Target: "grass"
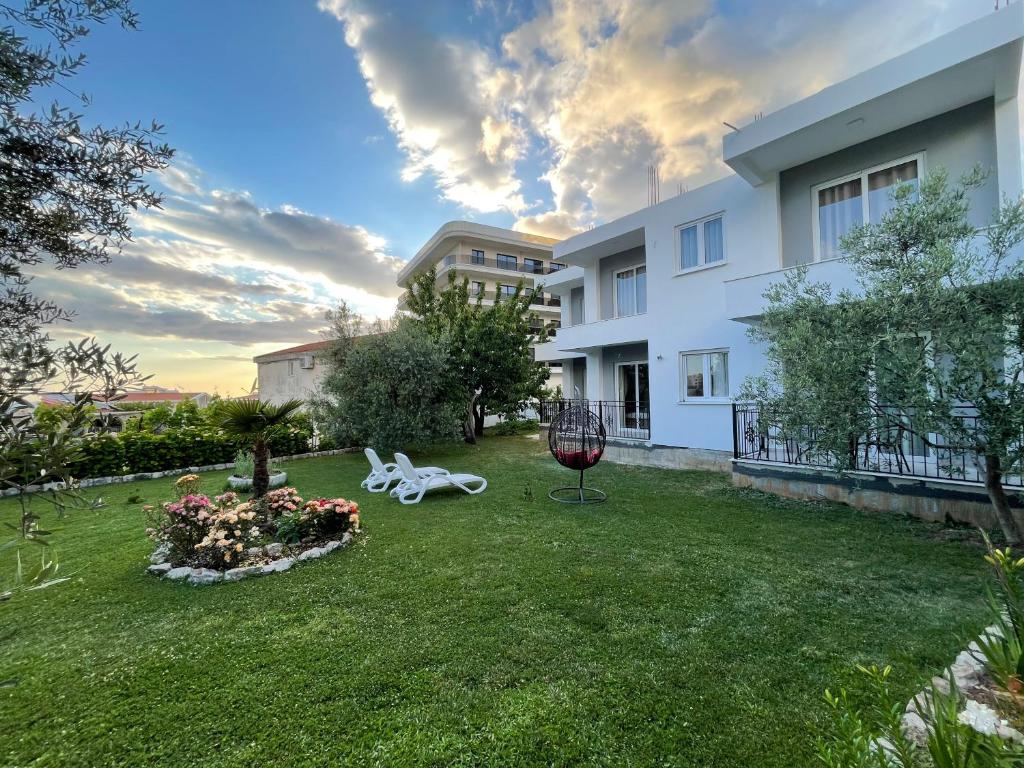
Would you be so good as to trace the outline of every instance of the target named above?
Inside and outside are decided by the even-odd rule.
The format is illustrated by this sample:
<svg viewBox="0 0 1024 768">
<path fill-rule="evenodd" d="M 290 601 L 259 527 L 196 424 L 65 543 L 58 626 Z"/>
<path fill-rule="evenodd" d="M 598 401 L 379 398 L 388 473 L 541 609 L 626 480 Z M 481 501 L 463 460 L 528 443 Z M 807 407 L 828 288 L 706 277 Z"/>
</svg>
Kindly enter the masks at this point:
<svg viewBox="0 0 1024 768">
<path fill-rule="evenodd" d="M 16 633 L 0 642 L 0 677 L 20 676 L 19 686 L 0 691 L 0 766 L 93 766 L 576 765 L 797 766 L 813 764 L 814 735 L 824 719 L 823 688 L 852 682 L 855 663 L 891 663 L 907 697 L 951 658 L 984 621 L 981 551 L 971 544 L 944 540 L 932 525 L 830 505 L 787 502 L 730 487 L 726 475 L 601 465 L 587 476 L 611 496 L 606 505 L 581 509 L 548 502 L 546 490 L 574 479 L 543 452 L 543 444 L 523 438 L 487 438 L 480 447 L 451 447 L 418 459 L 487 476 L 491 486 L 480 496 L 435 494 L 413 508 L 358 489 L 367 468 L 361 455 L 317 458 L 285 466 L 303 496 L 342 495 L 360 501 L 366 534 L 354 546 L 272 577 L 197 589 L 146 575 L 145 518 L 129 495 L 155 502 L 170 497 L 168 479 L 101 488 L 105 510 L 73 513 L 57 533 L 63 570 L 76 573 L 73 581 L 0 605 L 0 625 Z M 227 472 L 205 475 L 207 490 L 218 490 Z M 12 520 L 15 506 L 4 500 L 0 518 Z"/>
</svg>

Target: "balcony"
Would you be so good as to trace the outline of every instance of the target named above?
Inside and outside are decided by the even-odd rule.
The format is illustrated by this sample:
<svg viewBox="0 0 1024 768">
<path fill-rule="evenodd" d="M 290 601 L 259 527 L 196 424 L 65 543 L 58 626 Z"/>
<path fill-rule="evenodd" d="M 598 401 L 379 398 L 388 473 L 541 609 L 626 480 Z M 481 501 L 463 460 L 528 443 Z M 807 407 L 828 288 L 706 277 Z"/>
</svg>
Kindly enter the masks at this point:
<svg viewBox="0 0 1024 768">
<path fill-rule="evenodd" d="M 787 275 L 799 267 L 791 267 L 724 281 L 727 318 L 742 322 L 755 319 L 761 316 L 767 304 L 764 293 L 772 284 L 784 281 Z M 846 289 L 856 293 L 858 286 L 853 270 L 848 263 L 840 258 L 806 264 L 808 282 L 821 282 L 830 284 L 835 292 Z"/>
<path fill-rule="evenodd" d="M 956 417 L 958 424 L 957 435 L 950 439 L 920 427 L 912 409 L 882 405 L 871 407 L 872 415 L 863 434 L 851 434 L 848 440 L 848 455 L 844 458 L 849 470 L 914 478 L 981 484 L 985 482 L 984 457 L 964 446 L 979 443 L 980 420 L 974 410 L 965 406 Z M 737 460 L 805 467 L 809 469 L 832 469 L 837 462 L 821 445 L 818 438 L 819 432 L 815 427 L 802 424 L 800 418 L 763 414 L 755 403 L 734 403 L 733 408 L 733 434 L 734 456 Z M 1004 475 L 1003 485 L 1018 489 L 1024 487 L 1024 475 Z"/>
<path fill-rule="evenodd" d="M 633 315 L 560 327 L 553 341 L 538 348 L 538 359 L 551 360 L 574 357 L 581 352 L 606 346 L 648 341 L 651 325 L 646 313 Z"/>
<path fill-rule="evenodd" d="M 457 266 L 480 267 L 532 275 L 547 275 L 562 270 L 562 266 L 523 264 L 518 259 L 514 262 L 481 256 L 456 254 L 450 254 L 442 259 L 442 268 Z"/>
<path fill-rule="evenodd" d="M 650 403 L 643 400 L 627 401 L 585 400 L 563 400 L 540 401 L 538 408 L 541 424 L 549 424 L 557 414 L 572 407 L 582 405 L 596 415 L 604 428 L 606 437 L 613 439 L 636 440 L 650 440 Z"/>
</svg>

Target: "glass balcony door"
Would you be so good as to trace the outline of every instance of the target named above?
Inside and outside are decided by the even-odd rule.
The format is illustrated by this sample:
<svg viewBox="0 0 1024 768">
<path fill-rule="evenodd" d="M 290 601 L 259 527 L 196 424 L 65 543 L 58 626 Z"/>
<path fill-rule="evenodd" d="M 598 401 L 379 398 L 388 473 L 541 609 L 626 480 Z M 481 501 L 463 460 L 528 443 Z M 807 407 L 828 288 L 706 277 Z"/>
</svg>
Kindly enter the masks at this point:
<svg viewBox="0 0 1024 768">
<path fill-rule="evenodd" d="M 617 364 L 617 376 L 619 407 L 619 419 L 620 427 L 628 437 L 649 438 L 650 423 L 649 406 L 649 372 L 647 363 L 638 361 Z"/>
</svg>

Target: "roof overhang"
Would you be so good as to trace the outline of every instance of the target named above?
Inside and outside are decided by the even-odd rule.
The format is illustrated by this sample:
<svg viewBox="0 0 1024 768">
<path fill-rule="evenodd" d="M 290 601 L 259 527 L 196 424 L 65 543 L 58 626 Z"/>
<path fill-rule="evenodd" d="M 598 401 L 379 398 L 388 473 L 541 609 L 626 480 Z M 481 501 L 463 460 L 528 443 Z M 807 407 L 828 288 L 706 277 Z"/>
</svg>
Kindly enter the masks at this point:
<svg viewBox="0 0 1024 768">
<path fill-rule="evenodd" d="M 988 97 L 1000 101 L 1016 96 L 1019 82 L 1024 31 L 1024 3 L 1013 3 L 932 41 L 764 117 L 723 138 L 724 162 L 754 186 L 773 179 L 778 172 Z"/>
<path fill-rule="evenodd" d="M 576 266 L 590 266 L 596 264 L 602 258 L 645 245 L 645 230 L 638 217 L 635 213 L 572 237 L 555 247 L 555 259 Z"/>
</svg>

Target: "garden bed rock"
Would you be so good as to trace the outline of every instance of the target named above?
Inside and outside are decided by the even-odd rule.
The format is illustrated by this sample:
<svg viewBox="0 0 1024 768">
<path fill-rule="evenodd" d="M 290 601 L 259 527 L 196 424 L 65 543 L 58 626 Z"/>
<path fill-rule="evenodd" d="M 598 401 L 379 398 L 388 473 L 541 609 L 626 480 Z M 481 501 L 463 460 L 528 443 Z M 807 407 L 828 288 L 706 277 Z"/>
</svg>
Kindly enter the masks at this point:
<svg viewBox="0 0 1024 768">
<path fill-rule="evenodd" d="M 318 543 L 303 549 L 297 547 L 285 548 L 282 544 L 274 543 L 245 550 L 246 564 L 224 571 L 186 566 L 173 567 L 166 559 L 166 554 L 157 549 L 151 556 L 152 563 L 146 570 L 153 575 L 172 580 L 183 581 L 196 586 L 235 581 L 250 577 L 282 572 L 288 570 L 297 562 L 316 559 L 348 545 L 354 536 L 351 532 L 346 532 L 340 539 Z"/>
<path fill-rule="evenodd" d="M 964 698 L 965 705 L 959 716 L 960 721 L 978 731 L 1020 744 L 1024 744 L 1024 734 L 1013 727 L 990 705 L 997 700 L 995 685 L 986 673 L 983 656 L 977 642 L 972 641 L 942 676 L 933 677 L 931 683 L 909 701 L 902 718 L 902 728 L 907 737 L 922 747 L 927 743 L 929 728 L 924 715 L 929 709 L 933 690 L 947 695 L 953 682 Z M 983 635 L 999 631 L 994 626 L 984 630 Z"/>
</svg>

